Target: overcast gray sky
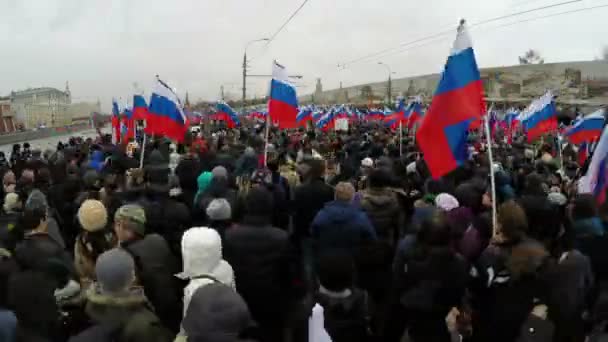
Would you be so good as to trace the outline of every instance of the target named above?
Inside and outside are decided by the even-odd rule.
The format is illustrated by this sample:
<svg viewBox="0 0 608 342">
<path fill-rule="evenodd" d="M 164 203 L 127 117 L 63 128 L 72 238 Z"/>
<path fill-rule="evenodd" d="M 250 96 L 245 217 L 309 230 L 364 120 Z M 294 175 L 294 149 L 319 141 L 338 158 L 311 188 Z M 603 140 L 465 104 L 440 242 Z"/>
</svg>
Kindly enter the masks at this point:
<svg viewBox="0 0 608 342">
<path fill-rule="evenodd" d="M 301 0 L 0 0 L 0 82 L 0 95 L 28 87 L 49 86 L 61 88 L 69 81 L 75 101 L 94 101 L 99 97 L 105 110 L 109 110 L 111 97 L 131 97 L 134 81 L 149 92 L 155 74 L 159 74 L 182 95 L 188 90 L 191 99 L 217 100 L 221 84 L 229 95 L 240 97 L 242 56 L 247 41 L 270 36 L 300 4 Z M 459 18 L 464 17 L 471 23 L 510 13 L 566 1 L 560 0 L 310 0 L 300 12 L 271 44 L 257 43 L 248 48 L 253 73 L 270 73 L 272 59 L 276 58 L 293 73 L 304 75 L 299 93 L 311 93 L 316 77 L 321 77 L 325 89 L 336 88 L 341 80 L 345 86 L 386 79 L 387 72 L 377 61 L 388 63 L 398 78 L 441 71 L 454 36 L 450 35 L 418 48 L 368 59 L 339 70 L 337 64 L 456 27 Z M 530 48 L 538 49 L 548 62 L 592 59 L 601 55 L 602 46 L 608 44 L 608 27 L 604 24 L 608 7 L 499 28 L 506 23 L 575 9 L 608 4 L 607 0 L 583 0 L 579 2 L 493 23 L 470 30 L 480 67 L 516 64 L 518 55 Z M 268 87 L 268 79 L 250 79 L 248 95 L 264 95 Z"/>
</svg>

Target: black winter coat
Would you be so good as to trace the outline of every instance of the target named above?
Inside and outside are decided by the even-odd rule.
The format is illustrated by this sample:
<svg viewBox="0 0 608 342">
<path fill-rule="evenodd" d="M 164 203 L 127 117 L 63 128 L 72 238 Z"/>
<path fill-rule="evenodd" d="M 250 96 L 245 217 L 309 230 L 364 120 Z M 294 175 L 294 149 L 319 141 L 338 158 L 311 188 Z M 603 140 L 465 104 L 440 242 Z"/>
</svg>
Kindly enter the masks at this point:
<svg viewBox="0 0 608 342">
<path fill-rule="evenodd" d="M 316 215 L 325 205 L 327 203 L 334 200 L 334 190 L 321 179 L 316 179 L 309 183 L 302 184 L 295 189 L 295 193 L 293 205 L 295 230 L 294 235 L 297 242 L 306 237 L 310 237 L 310 227 Z"/>
</svg>

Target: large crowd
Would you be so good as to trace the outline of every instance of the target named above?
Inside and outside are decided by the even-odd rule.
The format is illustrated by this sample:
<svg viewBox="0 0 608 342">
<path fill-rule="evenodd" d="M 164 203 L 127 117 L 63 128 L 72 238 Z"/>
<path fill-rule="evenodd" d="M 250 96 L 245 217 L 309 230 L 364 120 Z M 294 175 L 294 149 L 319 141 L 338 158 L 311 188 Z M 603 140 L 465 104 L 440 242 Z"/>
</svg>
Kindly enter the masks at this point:
<svg viewBox="0 0 608 342">
<path fill-rule="evenodd" d="M 332 342 L 395 341 L 429 342 L 599 341 L 608 341 L 608 205 L 599 204 L 593 195 L 575 193 L 576 181 L 584 169 L 570 145 L 560 153 L 550 136 L 541 144 L 530 145 L 519 139 L 508 145 L 498 138 L 491 144 L 495 161 L 488 162 L 486 140 L 474 134 L 469 135 L 469 161 L 441 179 L 432 179 L 413 138 L 367 123 L 358 123 L 343 132 L 271 129 L 266 142 L 263 127 L 247 125 L 237 129 L 207 128 L 178 145 L 159 137 L 151 137 L 141 149 L 112 144 L 108 135 L 92 139 L 72 138 L 49 152 L 31 149 L 29 144 L 15 145 L 9 157 L 0 153 L 2 187 L 0 225 L 0 341 L 14 342 L 97 341 L 161 342 L 312 341 L 320 327 Z M 311 314 L 322 307 L 323 326 L 309 329 Z M 497 224 L 492 226 L 493 200 L 496 204 Z M 496 182 L 493 197 L 489 175 L 493 172 Z"/>
</svg>

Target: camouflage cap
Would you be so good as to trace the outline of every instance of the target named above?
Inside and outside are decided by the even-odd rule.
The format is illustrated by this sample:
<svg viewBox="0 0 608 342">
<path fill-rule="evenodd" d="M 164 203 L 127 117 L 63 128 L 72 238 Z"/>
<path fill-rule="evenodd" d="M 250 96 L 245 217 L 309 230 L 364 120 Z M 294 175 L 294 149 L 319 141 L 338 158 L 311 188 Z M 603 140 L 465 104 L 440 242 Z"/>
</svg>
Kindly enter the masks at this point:
<svg viewBox="0 0 608 342">
<path fill-rule="evenodd" d="M 141 235 L 145 234 L 146 217 L 144 209 L 140 206 L 135 204 L 128 204 L 124 205 L 117 210 L 114 217 L 115 221 L 123 220 L 127 220 L 134 224 L 133 227 L 133 231 Z"/>
</svg>

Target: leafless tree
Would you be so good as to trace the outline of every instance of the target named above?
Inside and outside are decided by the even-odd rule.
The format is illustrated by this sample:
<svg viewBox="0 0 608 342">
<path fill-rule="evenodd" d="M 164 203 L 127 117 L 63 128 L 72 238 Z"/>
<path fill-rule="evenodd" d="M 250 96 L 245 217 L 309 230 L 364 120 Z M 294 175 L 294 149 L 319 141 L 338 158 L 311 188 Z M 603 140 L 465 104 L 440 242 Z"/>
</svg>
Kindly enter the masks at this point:
<svg viewBox="0 0 608 342">
<path fill-rule="evenodd" d="M 521 65 L 536 64 L 544 64 L 544 58 L 542 58 L 540 54 L 537 50 L 531 49 L 527 51 L 526 51 L 524 55 L 517 58 L 519 58 L 519 62 Z"/>
</svg>

